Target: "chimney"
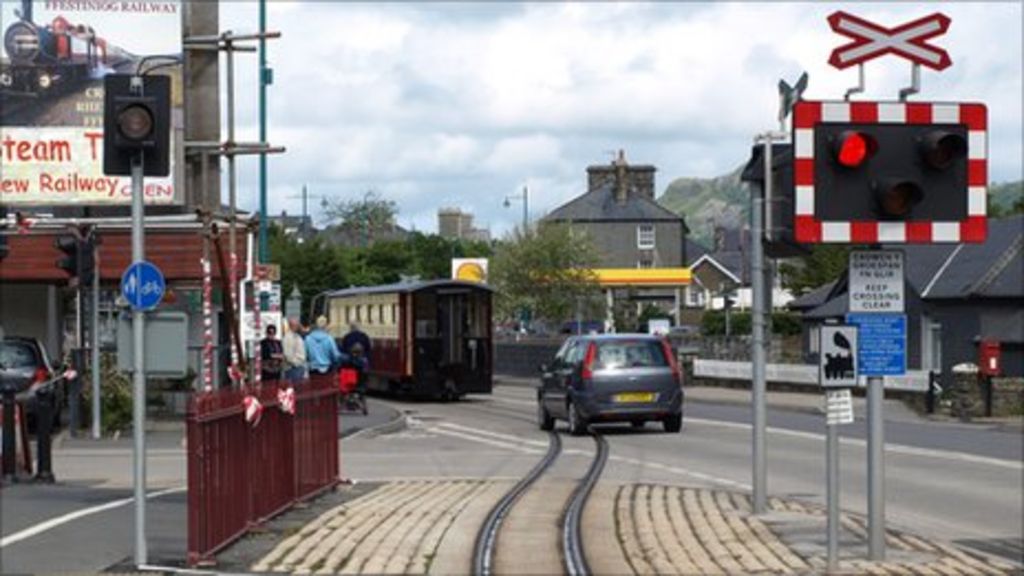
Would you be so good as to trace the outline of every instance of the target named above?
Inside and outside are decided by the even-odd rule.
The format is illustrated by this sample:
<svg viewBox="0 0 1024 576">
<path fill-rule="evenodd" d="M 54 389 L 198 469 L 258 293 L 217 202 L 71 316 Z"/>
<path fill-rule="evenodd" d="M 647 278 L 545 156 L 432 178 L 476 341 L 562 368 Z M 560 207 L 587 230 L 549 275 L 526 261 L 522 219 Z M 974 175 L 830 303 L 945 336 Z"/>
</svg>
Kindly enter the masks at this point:
<svg viewBox="0 0 1024 576">
<path fill-rule="evenodd" d="M 622 204 L 628 200 L 629 190 L 628 167 L 624 155 L 624 151 L 620 149 L 618 152 L 618 156 L 614 163 L 615 171 L 615 196 L 616 202 Z"/>
</svg>

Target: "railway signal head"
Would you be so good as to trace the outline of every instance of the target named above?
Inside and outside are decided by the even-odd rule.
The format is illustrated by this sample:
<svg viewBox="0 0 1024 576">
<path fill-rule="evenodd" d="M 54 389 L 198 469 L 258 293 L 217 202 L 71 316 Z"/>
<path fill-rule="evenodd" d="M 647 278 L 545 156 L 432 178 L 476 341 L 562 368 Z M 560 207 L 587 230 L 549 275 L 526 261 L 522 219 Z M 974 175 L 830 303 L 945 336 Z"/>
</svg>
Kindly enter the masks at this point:
<svg viewBox="0 0 1024 576">
<path fill-rule="evenodd" d="M 64 254 L 57 262 L 57 267 L 61 269 L 73 279 L 78 277 L 80 269 L 80 260 L 79 239 L 74 235 L 69 234 L 56 237 L 54 244 L 56 248 Z"/>
<path fill-rule="evenodd" d="M 958 104 L 847 102 L 800 102 L 794 109 L 794 234 L 798 242 L 884 243 L 984 242 L 986 227 L 986 108 L 979 104 Z"/>
<path fill-rule="evenodd" d="M 112 74 L 105 77 L 104 137 L 104 174 L 130 176 L 133 159 L 141 157 L 144 176 L 168 176 L 170 168 L 170 79 L 166 76 L 134 76 L 122 74 Z"/>
</svg>

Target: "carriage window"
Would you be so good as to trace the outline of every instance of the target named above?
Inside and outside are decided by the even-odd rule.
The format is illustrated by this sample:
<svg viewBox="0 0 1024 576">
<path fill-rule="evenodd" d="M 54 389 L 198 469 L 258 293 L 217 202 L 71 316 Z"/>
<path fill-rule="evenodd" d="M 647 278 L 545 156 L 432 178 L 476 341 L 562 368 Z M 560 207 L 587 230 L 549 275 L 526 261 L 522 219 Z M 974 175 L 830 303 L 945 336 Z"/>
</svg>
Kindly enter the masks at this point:
<svg viewBox="0 0 1024 576">
<path fill-rule="evenodd" d="M 384 316 L 384 306 L 385 305 L 382 304 L 378 305 L 378 314 L 379 320 L 381 324 L 386 324 L 387 322 Z"/>
<path fill-rule="evenodd" d="M 361 311 L 361 306 L 357 305 L 355 307 L 355 316 L 356 322 L 362 322 Z"/>
<path fill-rule="evenodd" d="M 349 306 L 345 306 L 345 320 L 346 324 L 347 324 L 351 323 L 351 319 L 350 317 L 351 311 L 351 307 Z"/>
<path fill-rule="evenodd" d="M 391 307 L 392 322 L 396 324 L 398 324 L 398 308 L 396 304 L 392 304 Z"/>
</svg>

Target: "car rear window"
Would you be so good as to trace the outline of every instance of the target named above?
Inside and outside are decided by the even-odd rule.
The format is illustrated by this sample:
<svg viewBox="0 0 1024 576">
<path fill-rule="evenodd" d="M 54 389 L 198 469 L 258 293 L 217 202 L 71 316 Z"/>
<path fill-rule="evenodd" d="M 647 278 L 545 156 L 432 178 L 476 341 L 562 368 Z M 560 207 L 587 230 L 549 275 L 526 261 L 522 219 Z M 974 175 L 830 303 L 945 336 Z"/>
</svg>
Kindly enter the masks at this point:
<svg viewBox="0 0 1024 576">
<path fill-rule="evenodd" d="M 654 340 L 616 340 L 598 342 L 594 368 L 599 369 L 633 368 L 650 367 L 667 367 L 669 364 L 664 352 L 661 342 Z"/>
<path fill-rule="evenodd" d="M 2 342 L 0 345 L 0 365 L 6 368 L 11 369 L 34 368 L 37 363 L 36 355 L 32 347 L 26 344 L 14 342 Z"/>
</svg>

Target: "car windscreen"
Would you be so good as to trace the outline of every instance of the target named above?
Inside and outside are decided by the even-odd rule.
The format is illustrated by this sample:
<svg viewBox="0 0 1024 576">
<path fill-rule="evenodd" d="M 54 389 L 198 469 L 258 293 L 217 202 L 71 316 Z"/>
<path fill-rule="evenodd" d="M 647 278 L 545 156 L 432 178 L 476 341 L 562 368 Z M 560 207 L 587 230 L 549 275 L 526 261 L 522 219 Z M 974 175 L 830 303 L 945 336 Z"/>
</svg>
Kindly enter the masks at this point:
<svg viewBox="0 0 1024 576">
<path fill-rule="evenodd" d="M 607 369 L 664 367 L 669 366 L 662 344 L 658 340 L 615 340 L 598 342 L 596 354 L 594 361 L 594 369 L 600 370 Z"/>
<path fill-rule="evenodd" d="M 37 358 L 32 346 L 18 342 L 8 342 L 0 342 L 0 366 L 6 369 L 34 369 L 37 364 Z"/>
</svg>

